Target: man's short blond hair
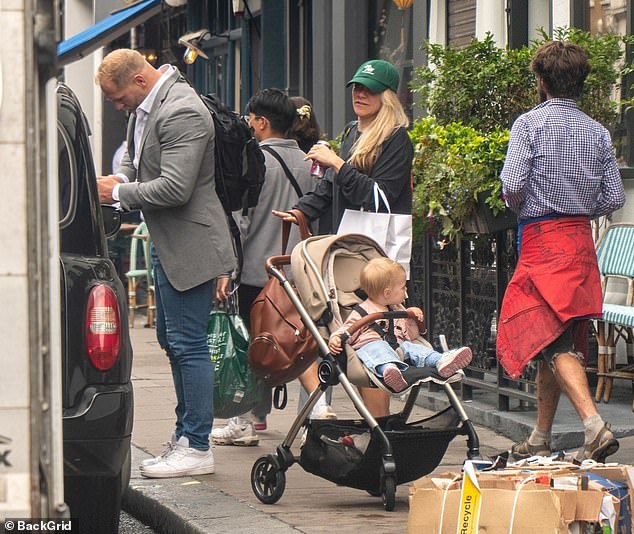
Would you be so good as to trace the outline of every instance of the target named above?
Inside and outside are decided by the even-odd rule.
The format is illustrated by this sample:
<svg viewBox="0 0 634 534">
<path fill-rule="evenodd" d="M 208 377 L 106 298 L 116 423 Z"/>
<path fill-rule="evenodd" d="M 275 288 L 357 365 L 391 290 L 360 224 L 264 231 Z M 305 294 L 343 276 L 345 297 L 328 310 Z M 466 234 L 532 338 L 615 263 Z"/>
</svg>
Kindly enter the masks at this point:
<svg viewBox="0 0 634 534">
<path fill-rule="evenodd" d="M 404 268 L 398 263 L 385 257 L 371 259 L 363 268 L 360 274 L 360 286 L 366 293 L 370 299 L 374 299 L 382 295 L 384 290 L 394 284 L 398 276 L 405 273 Z"/>
<path fill-rule="evenodd" d="M 99 84 L 106 79 L 114 83 L 117 88 L 124 88 L 132 82 L 135 75 L 143 71 L 146 65 L 146 61 L 142 54 L 135 50 L 125 48 L 121 48 L 111 52 L 104 58 L 95 75 L 95 81 Z"/>
</svg>

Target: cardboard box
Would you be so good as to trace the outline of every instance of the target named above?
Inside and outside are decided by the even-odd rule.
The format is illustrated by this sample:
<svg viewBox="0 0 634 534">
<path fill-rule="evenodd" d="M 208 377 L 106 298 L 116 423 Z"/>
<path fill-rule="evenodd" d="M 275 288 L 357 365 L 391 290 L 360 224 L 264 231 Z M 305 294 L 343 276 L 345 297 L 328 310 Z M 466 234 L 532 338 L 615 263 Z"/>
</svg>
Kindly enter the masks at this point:
<svg viewBox="0 0 634 534">
<path fill-rule="evenodd" d="M 627 495 L 619 495 L 619 499 L 617 499 L 618 507 L 617 506 L 618 524 L 614 534 L 630 534 L 634 532 L 634 466 L 628 465 L 608 465 L 598 465 L 588 471 L 611 481 L 622 483 L 628 486 Z"/>
<path fill-rule="evenodd" d="M 481 495 L 481 503 L 477 534 L 508 534 L 513 521 L 513 534 L 568 534 L 568 527 L 575 521 L 595 522 L 598 518 L 604 493 L 596 490 L 553 490 L 548 485 L 526 482 L 518 492 L 516 486 L 523 475 L 479 473 L 477 477 Z M 453 473 L 437 477 L 422 477 L 410 487 L 410 510 L 408 520 L 408 534 L 468 534 L 474 531 L 469 529 L 467 518 L 462 516 L 465 510 L 461 505 L 461 489 L 459 483 L 450 484 Z M 512 519 L 514 503 L 516 511 Z"/>
</svg>

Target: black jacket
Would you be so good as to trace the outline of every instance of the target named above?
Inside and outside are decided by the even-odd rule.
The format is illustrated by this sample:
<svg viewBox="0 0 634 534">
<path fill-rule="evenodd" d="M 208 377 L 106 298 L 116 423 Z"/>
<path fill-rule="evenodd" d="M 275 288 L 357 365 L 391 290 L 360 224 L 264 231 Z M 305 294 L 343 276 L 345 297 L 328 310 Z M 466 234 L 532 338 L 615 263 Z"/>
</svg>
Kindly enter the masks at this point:
<svg viewBox="0 0 634 534">
<path fill-rule="evenodd" d="M 319 234 L 335 233 L 345 210 L 362 208 L 374 211 L 373 186 L 375 181 L 386 195 L 393 213 L 410 214 L 412 209 L 412 197 L 411 176 L 413 148 L 406 129 L 402 127 L 397 129 L 382 145 L 379 155 L 369 177 L 346 162 L 337 174 L 330 168 L 314 191 L 303 196 L 295 207 L 300 210 L 312 221 L 320 218 Z M 344 161 L 348 159 L 352 145 L 359 135 L 356 121 L 346 128 L 341 146 L 341 156 Z M 330 211 L 331 217 L 321 217 Z M 381 203 L 380 211 L 387 211 Z"/>
</svg>

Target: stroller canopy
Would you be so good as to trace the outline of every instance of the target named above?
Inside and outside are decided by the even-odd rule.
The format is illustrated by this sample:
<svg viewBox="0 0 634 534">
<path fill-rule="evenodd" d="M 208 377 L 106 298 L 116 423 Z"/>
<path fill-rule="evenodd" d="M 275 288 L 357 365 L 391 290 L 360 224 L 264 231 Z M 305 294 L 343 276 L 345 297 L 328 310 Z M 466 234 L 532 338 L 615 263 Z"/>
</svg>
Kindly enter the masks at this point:
<svg viewBox="0 0 634 534">
<path fill-rule="evenodd" d="M 319 321 L 328 309 L 337 315 L 338 306 L 351 306 L 363 300 L 357 293 L 360 286 L 360 274 L 362 269 L 371 259 L 386 256 L 381 247 L 372 239 L 360 234 L 347 234 L 343 235 L 335 235 L 315 236 L 301 242 L 293 249 L 291 257 L 291 267 L 294 281 L 305 309 L 313 321 Z"/>
</svg>

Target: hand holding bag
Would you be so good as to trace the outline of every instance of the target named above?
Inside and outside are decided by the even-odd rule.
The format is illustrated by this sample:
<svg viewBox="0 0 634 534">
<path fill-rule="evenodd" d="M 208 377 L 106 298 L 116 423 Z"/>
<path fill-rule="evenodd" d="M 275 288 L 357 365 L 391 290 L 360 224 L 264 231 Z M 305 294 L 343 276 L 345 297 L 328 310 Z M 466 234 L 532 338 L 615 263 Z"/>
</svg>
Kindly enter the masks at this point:
<svg viewBox="0 0 634 534">
<path fill-rule="evenodd" d="M 346 209 L 337 231 L 339 235 L 352 233 L 361 234 L 375 240 L 383 249 L 387 256 L 402 265 L 405 270 L 408 280 L 410 276 L 410 267 L 412 240 L 412 214 L 393 214 L 385 194 L 375 182 L 373 188 L 375 212 L 359 210 Z M 387 213 L 378 212 L 380 198 L 387 209 Z"/>
</svg>

